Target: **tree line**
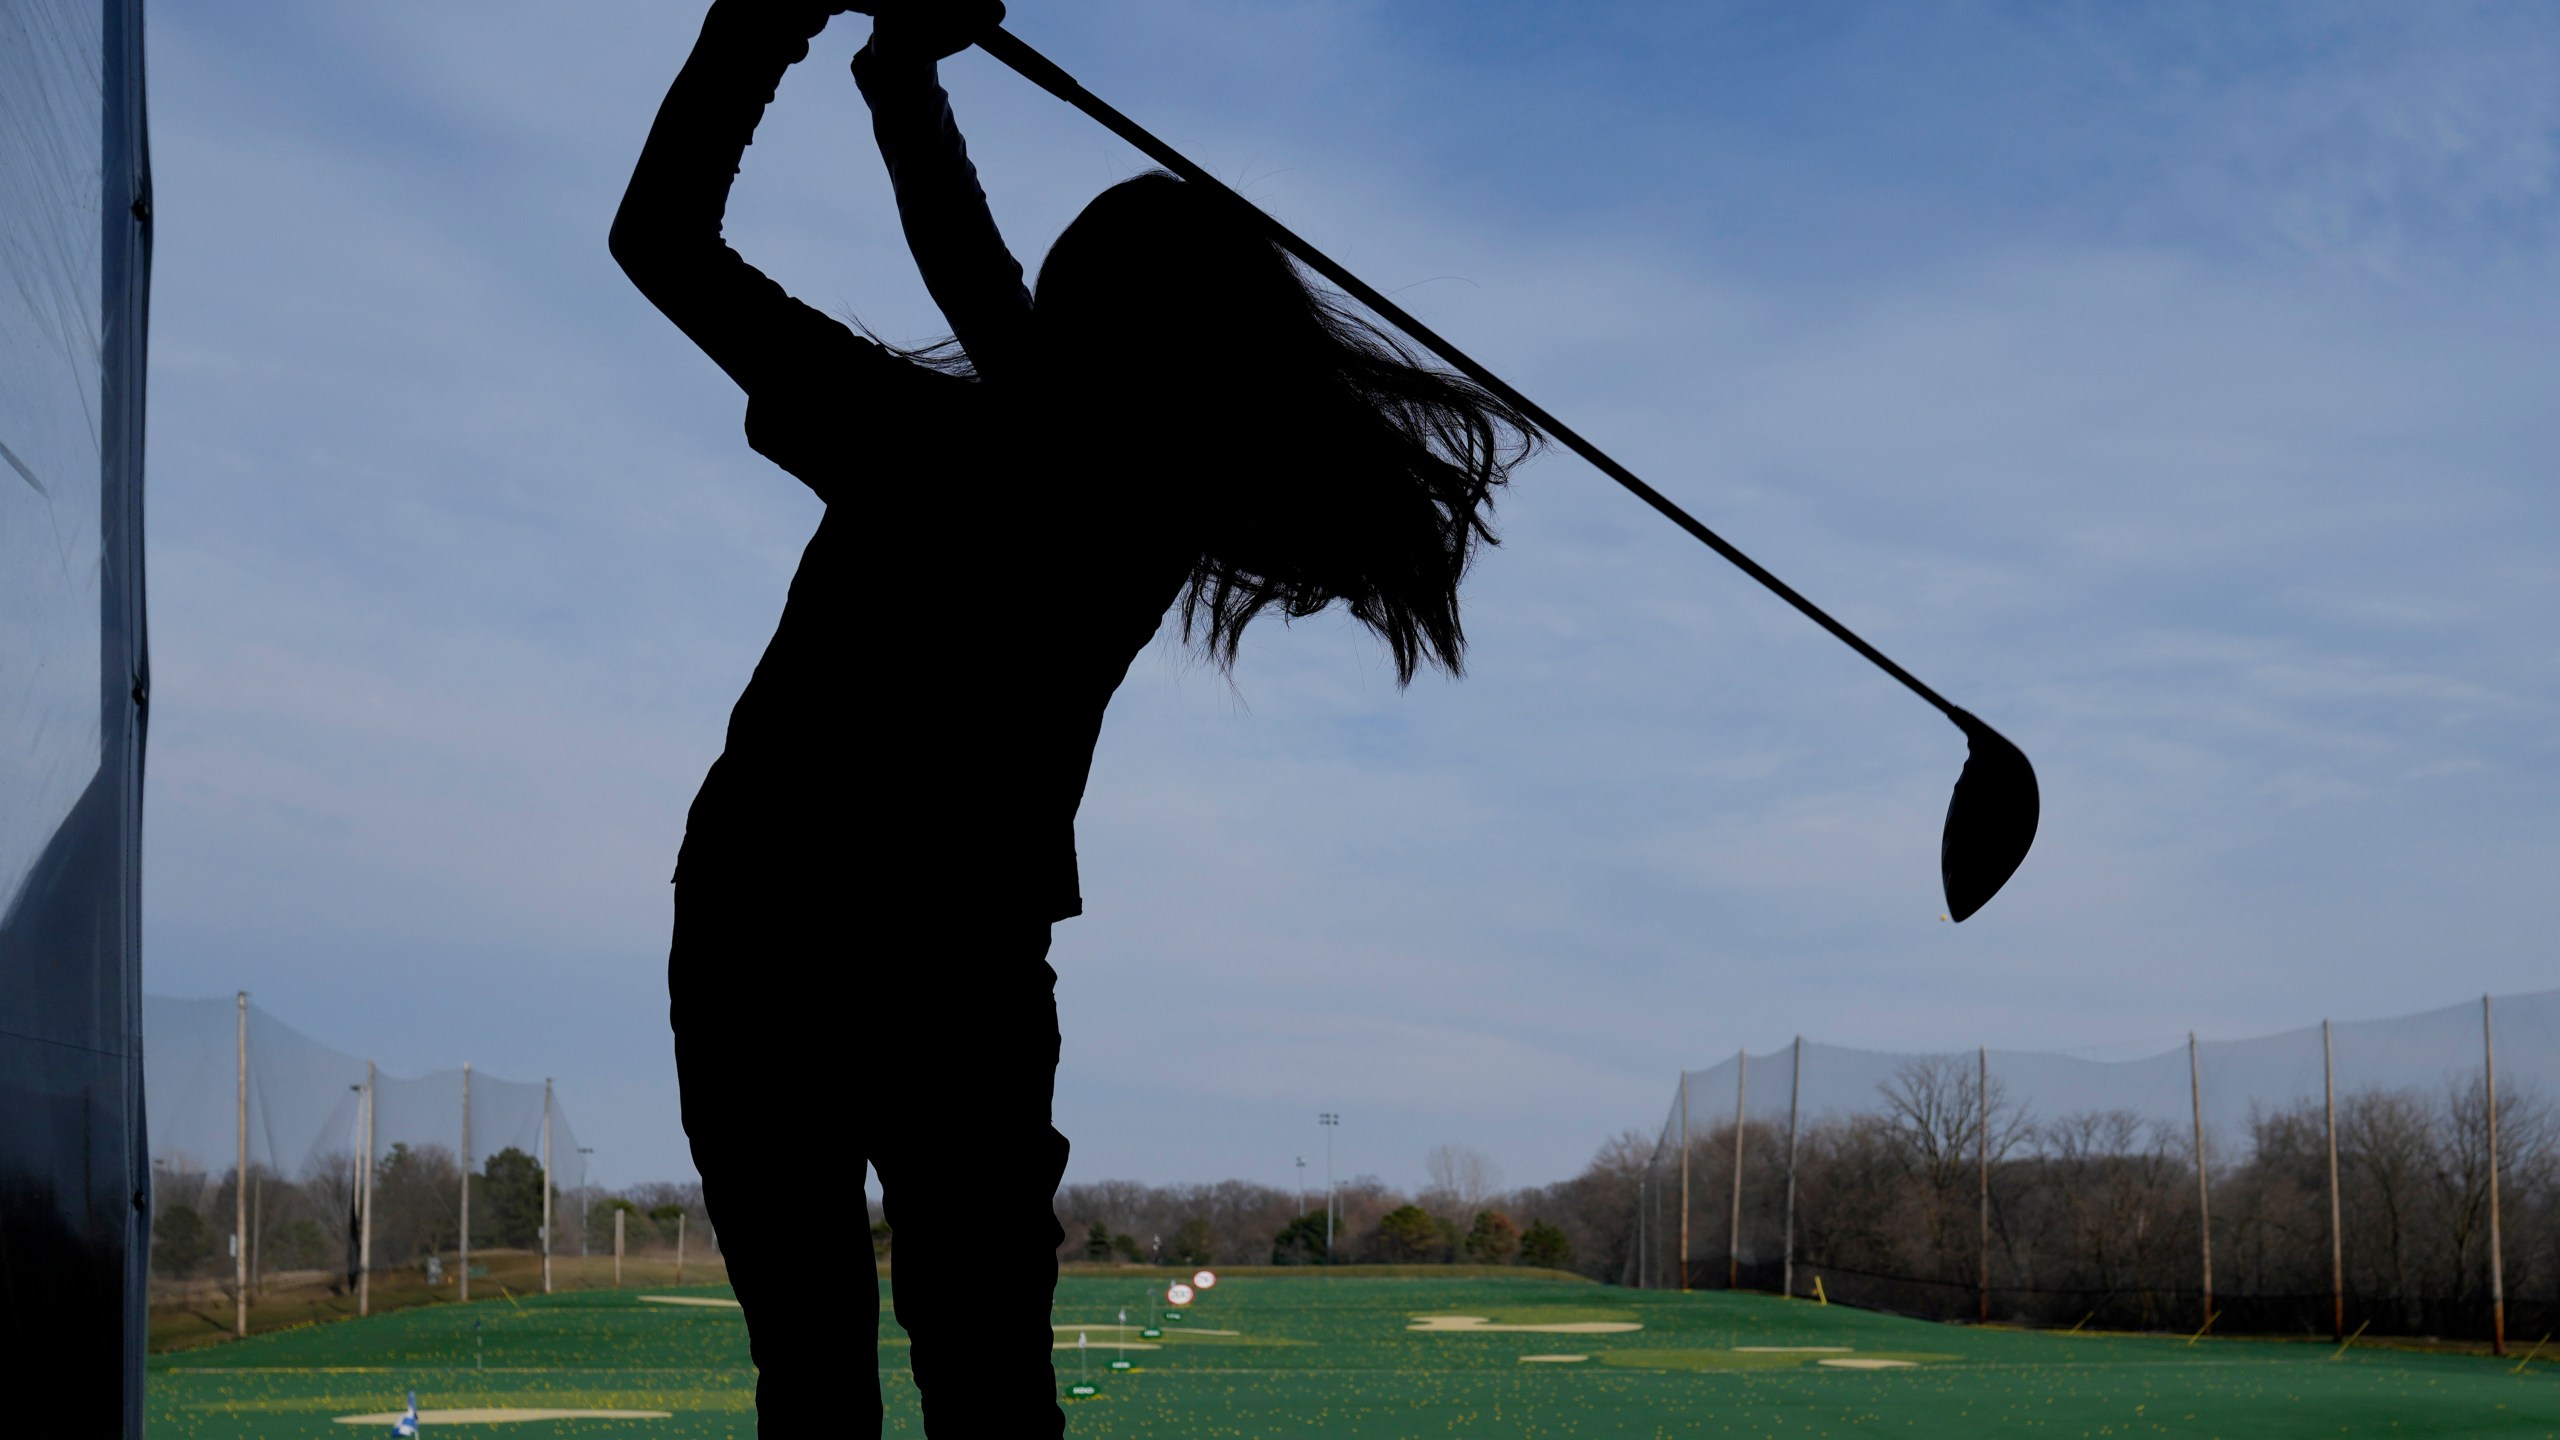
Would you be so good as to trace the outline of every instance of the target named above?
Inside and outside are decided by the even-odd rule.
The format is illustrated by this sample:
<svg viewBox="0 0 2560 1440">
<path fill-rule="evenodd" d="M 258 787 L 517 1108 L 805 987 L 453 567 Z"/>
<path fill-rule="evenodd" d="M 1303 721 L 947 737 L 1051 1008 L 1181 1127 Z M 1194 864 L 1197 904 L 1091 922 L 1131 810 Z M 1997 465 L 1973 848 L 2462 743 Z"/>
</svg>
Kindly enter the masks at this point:
<svg viewBox="0 0 2560 1440">
<path fill-rule="evenodd" d="M 1503 1189 L 1492 1163 L 1476 1151 L 1444 1145 L 1427 1157 L 1428 1183 L 1418 1191 L 1406 1192 L 1366 1174 L 1335 1187 L 1330 1240 L 1323 1197 L 1247 1181 L 1166 1185 L 1111 1181 L 1067 1185 L 1057 1194 L 1056 1211 L 1065 1234 L 1061 1260 L 1185 1265 L 1516 1264 L 1576 1271 L 1598 1279 L 1617 1280 L 1633 1254 L 1637 1194 L 1651 1144 L 1632 1130 L 1605 1145 L 1581 1175 L 1549 1186 Z"/>
<path fill-rule="evenodd" d="M 2205 1135 L 2202 1188 L 2193 1129 L 2111 1110 L 2037 1117 L 1993 1078 L 1986 1096 L 1972 1062 L 1931 1056 L 1908 1063 L 1880 1089 L 1875 1110 L 1805 1125 L 1795 1143 L 1794 1280 L 1803 1295 L 1819 1276 L 1828 1298 L 1947 1319 L 1981 1314 L 1986 1254 L 1991 1319 L 2026 1324 L 2192 1330 L 2205 1326 L 2205 1234 L 2211 1236 L 2214 1329 L 2325 1334 L 2335 1326 L 2327 1107 L 2320 1102 L 2254 1109 L 2240 1135 Z M 2364 1089 L 2340 1094 L 2337 1107 L 2337 1250 L 2343 1266 L 2345 1325 L 2383 1333 L 2477 1336 L 2489 1327 L 2489 1102 L 2476 1075 L 2434 1090 Z M 1744 1287 L 1775 1290 L 1784 1282 L 1787 1139 L 1784 1125 L 1744 1126 L 1742 1235 L 1730 1236 L 1734 1135 L 1731 1121 L 1691 1137 L 1689 1284 L 1726 1285 L 1734 1253 Z M 2497 1097 L 2503 1282 L 2512 1326 L 2535 1334 L 2560 1326 L 2560 1128 L 2543 1096 L 2515 1090 Z M 1643 1201 L 1648 1254 L 1617 1278 L 1677 1284 L 1678 1145 L 1656 1151 Z"/>
</svg>

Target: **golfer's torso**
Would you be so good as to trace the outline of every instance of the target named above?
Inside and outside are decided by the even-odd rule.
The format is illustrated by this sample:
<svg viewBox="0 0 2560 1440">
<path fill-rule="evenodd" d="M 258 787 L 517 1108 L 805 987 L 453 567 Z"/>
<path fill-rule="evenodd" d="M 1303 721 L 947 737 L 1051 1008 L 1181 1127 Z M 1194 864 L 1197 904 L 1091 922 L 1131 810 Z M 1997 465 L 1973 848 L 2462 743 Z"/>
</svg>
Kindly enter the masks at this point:
<svg viewBox="0 0 2560 1440">
<path fill-rule="evenodd" d="M 1149 641 L 1189 570 L 1189 553 L 1153 535 L 1145 508 L 1082 477 L 1046 474 L 1030 489 L 1010 437 L 992 431 L 891 460 L 877 435 L 859 467 L 867 482 L 841 487 L 804 555 L 775 635 L 731 717 L 727 748 L 694 803 L 679 877 L 795 871 L 823 884 L 911 900 L 920 892 L 1058 919 L 1080 910 L 1073 828 L 1104 712 L 1135 654 Z"/>
</svg>

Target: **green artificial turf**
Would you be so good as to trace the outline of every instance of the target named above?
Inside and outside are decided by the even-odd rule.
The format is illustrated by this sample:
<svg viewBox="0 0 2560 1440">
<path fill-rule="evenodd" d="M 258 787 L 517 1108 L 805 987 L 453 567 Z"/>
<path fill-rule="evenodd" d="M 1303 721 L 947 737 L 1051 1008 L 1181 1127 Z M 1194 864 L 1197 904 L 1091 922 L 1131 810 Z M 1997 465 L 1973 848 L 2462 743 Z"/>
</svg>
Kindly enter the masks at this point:
<svg viewBox="0 0 2560 1440">
<path fill-rule="evenodd" d="M 2252 1440 L 2321 1436 L 2560 1436 L 2560 1367 L 2473 1356 L 2260 1341 L 2045 1334 L 1938 1325 L 1755 1295 L 1642 1293 L 1525 1277 L 1232 1276 L 1148 1341 L 1150 1283 L 1138 1275 L 1079 1274 L 1062 1280 L 1056 1315 L 1066 1345 L 1082 1333 L 1096 1397 L 1069 1401 L 1070 1434 L 1152 1440 L 1332 1436 L 1369 1440 L 1696 1436 L 2221 1436 Z M 451 1303 L 154 1358 L 149 1382 L 154 1436 L 341 1437 L 373 1433 L 334 1416 L 395 1411 L 413 1384 L 425 1409 L 491 1406 L 665 1410 L 670 1418 L 429 1427 L 430 1434 L 687 1436 L 752 1436 L 752 1378 L 738 1311 L 641 1303 L 639 1294 L 725 1295 L 702 1287 Z M 893 1435 L 921 1435 L 903 1335 L 885 1322 L 879 1354 Z M 1473 1316 L 1497 1325 L 1638 1325 L 1637 1331 L 1413 1330 L 1420 1316 Z M 1074 1348 L 1057 1353 L 1062 1387 L 1079 1377 Z M 848 1363 L 859 1363 L 864 1336 L 847 1333 Z M 1902 1361 L 1886 1368 L 1847 1368 L 1841 1361 Z"/>
</svg>

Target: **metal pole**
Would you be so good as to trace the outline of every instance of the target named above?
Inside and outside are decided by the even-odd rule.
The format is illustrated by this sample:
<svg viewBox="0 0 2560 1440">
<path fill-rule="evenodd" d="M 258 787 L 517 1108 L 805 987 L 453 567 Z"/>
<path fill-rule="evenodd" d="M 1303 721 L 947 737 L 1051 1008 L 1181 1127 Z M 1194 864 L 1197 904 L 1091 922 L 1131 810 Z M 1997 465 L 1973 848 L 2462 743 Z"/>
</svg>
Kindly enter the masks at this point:
<svg viewBox="0 0 2560 1440">
<path fill-rule="evenodd" d="M 1337 1193 L 1335 1188 L 1333 1162 L 1333 1133 L 1339 1122 L 1338 1112 L 1321 1112 L 1319 1118 L 1320 1126 L 1324 1129 L 1326 1144 L 1327 1207 L 1326 1214 L 1326 1259 L 1329 1264 L 1333 1258 Z"/>
<path fill-rule="evenodd" d="M 553 1080 L 546 1076 L 544 1109 L 541 1126 L 541 1159 L 543 1191 L 541 1213 L 540 1248 L 543 1291 L 547 1294 L 553 1292 L 552 1249 L 551 1233 L 553 1222 L 551 1131 Z"/>
<path fill-rule="evenodd" d="M 2191 1096 L 2195 1157 L 2198 1174 L 2202 1297 L 2201 1329 L 2210 1328 L 2213 1316 L 2212 1254 L 2209 1211 L 2209 1183 L 2201 1116 L 2200 1066 L 2195 1033 L 2190 1031 Z"/>
<path fill-rule="evenodd" d="M 1728 1257 L 1728 1289 L 1738 1289 L 1739 1245 L 1741 1219 L 1745 1097 L 1748 1058 L 1747 1048 L 1737 1052 L 1737 1101 L 1735 1117 Z"/>
<path fill-rule="evenodd" d="M 675 1266 L 675 1284 L 682 1285 L 685 1260 L 685 1245 L 688 1213 L 680 1210 L 678 1218 L 678 1231 Z"/>
<path fill-rule="evenodd" d="M 1979 1223 L 1978 1322 L 1988 1324 L 1990 1311 L 1990 1204 L 1987 1143 L 1990 1120 L 1988 1084 L 1987 1047 L 1978 1047 L 1978 1123 L 1977 1150 L 1979 1189 Z"/>
<path fill-rule="evenodd" d="M 1795 1259 L 1795 1216 L 1802 1063 L 1802 1039 L 1800 1035 L 1794 1039 L 1790 1099 L 1782 1251 L 1782 1293 L 1792 1297 Z"/>
<path fill-rule="evenodd" d="M 1680 1289 L 1685 1292 L 1690 1288 L 1691 1246 L 1690 1241 L 1691 1200 L 1690 1177 L 1690 1152 L 1692 1143 L 1689 1108 L 1689 1073 L 1684 1069 L 1680 1072 L 1679 1103 L 1681 1145 L 1679 1167 L 1681 1198 L 1678 1231 L 1678 1253 Z"/>
<path fill-rule="evenodd" d="M 459 1234 L 458 1298 L 466 1303 L 469 1299 L 470 1184 L 471 1174 L 470 1101 L 471 1064 L 466 1061 L 462 1068 L 461 1171 Z"/>
<path fill-rule="evenodd" d="M 368 1059 L 363 1099 L 362 1132 L 364 1151 L 360 1165 L 358 1302 L 360 1316 L 369 1314 L 371 1220 L 371 1204 L 373 1189 L 376 1110 L 375 1103 L 375 1064 Z"/>
<path fill-rule="evenodd" d="M 236 1024 L 237 1028 L 235 1215 L 233 1254 L 235 1262 L 235 1335 L 245 1337 L 248 1333 L 247 1248 L 248 1184 L 248 1076 L 247 1001 L 245 989 L 237 994 Z"/>
<path fill-rule="evenodd" d="M 2329 1229 L 2331 1256 L 2333 1312 L 2333 1340 L 2343 1344 L 2345 1339 L 2344 1313 L 2342 1219 L 2338 1161 L 2333 1046 L 2330 1020 L 2323 1019 L 2324 1100 L 2326 1113 L 2326 1155 L 2328 1171 Z"/>
<path fill-rule="evenodd" d="M 627 1211 L 618 1205 L 614 1211 L 614 1284 L 618 1288 L 623 1284 L 623 1263 L 625 1252 L 625 1228 Z"/>
<path fill-rule="evenodd" d="M 2499 1172 L 2497 1097 L 2494 1066 L 2494 1041 L 2490 996 L 2483 994 L 2484 1083 L 2487 1116 L 2490 1287 L 2493 1355 L 2506 1355 L 2506 1347 Z"/>
</svg>

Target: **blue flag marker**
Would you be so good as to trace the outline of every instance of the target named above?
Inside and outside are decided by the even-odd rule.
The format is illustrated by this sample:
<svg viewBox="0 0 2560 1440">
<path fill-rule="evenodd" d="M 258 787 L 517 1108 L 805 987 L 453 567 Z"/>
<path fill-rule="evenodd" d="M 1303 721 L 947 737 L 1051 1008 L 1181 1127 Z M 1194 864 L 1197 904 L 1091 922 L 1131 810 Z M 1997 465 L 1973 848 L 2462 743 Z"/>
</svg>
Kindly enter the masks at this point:
<svg viewBox="0 0 2560 1440">
<path fill-rule="evenodd" d="M 415 1392 L 412 1388 L 408 1393 L 406 1412 L 395 1422 L 392 1434 L 396 1437 L 414 1437 L 418 1436 L 420 1423 Z"/>
</svg>

